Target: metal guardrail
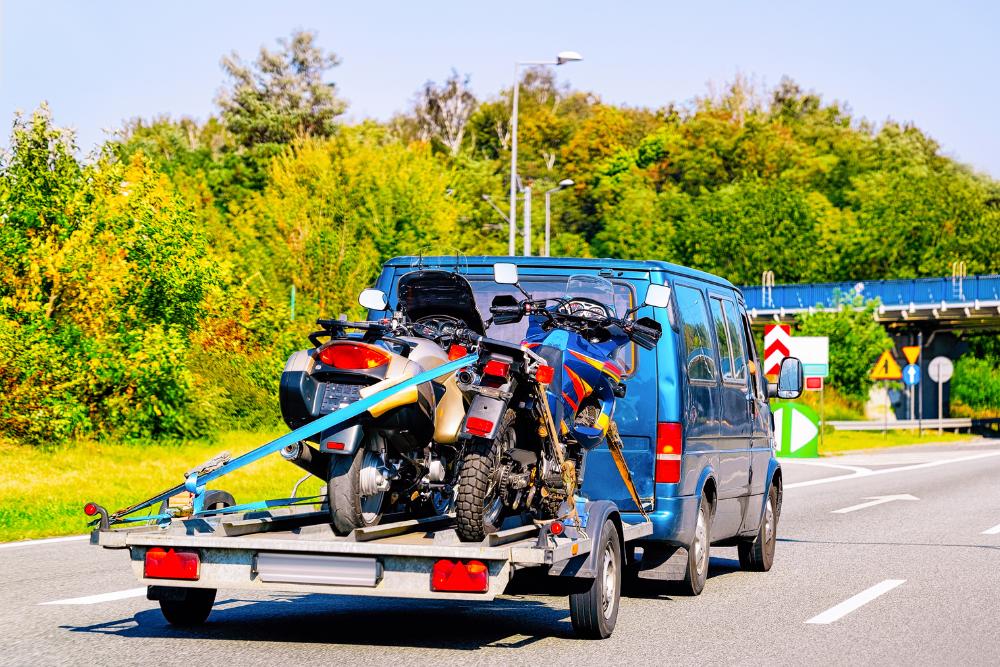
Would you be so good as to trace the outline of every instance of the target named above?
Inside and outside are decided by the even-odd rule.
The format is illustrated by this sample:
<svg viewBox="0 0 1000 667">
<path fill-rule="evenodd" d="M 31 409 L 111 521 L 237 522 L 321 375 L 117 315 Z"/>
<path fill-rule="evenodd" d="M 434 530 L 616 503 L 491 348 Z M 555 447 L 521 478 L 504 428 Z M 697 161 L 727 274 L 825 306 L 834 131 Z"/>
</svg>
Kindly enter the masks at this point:
<svg viewBox="0 0 1000 667">
<path fill-rule="evenodd" d="M 771 309 L 800 309 L 815 306 L 834 307 L 837 294 L 848 295 L 859 293 L 867 300 L 878 299 L 883 305 L 938 304 L 942 302 L 970 304 L 980 301 L 1000 301 L 1000 275 L 964 276 L 960 282 L 951 277 L 910 279 L 775 285 L 771 287 L 753 286 L 741 286 L 748 308 Z"/>
<path fill-rule="evenodd" d="M 971 429 L 973 425 L 973 420 L 969 418 L 946 418 L 940 420 L 936 419 L 910 420 L 898 420 L 886 422 L 882 420 L 848 421 L 831 421 L 825 422 L 836 430 L 851 431 L 881 431 L 885 428 L 892 430 L 916 430 L 922 425 L 923 430 L 931 430 L 940 427 L 944 429 Z"/>
</svg>

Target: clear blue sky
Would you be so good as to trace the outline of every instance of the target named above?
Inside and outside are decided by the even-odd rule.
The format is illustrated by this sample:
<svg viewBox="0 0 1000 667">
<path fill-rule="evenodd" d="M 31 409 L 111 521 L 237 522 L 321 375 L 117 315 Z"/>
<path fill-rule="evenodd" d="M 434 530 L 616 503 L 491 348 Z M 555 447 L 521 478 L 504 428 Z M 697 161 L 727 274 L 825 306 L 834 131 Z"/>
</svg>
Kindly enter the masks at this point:
<svg viewBox="0 0 1000 667">
<path fill-rule="evenodd" d="M 337 53 L 343 61 L 331 76 L 350 105 L 349 118 L 385 118 L 405 107 L 424 80 L 443 80 L 452 68 L 469 75 L 479 96 L 492 94 L 511 82 L 513 60 L 545 58 L 564 48 L 582 52 L 586 61 L 560 68 L 559 77 L 610 102 L 655 107 L 674 101 L 684 103 L 741 72 L 772 87 L 785 74 L 829 100 L 846 101 L 855 113 L 879 124 L 887 118 L 916 123 L 940 143 L 945 153 L 1000 178 L 1000 133 L 996 130 L 1000 97 L 1000 2 L 773 1 L 769 2 L 579 2 L 494 3 L 422 0 L 393 2 L 223 1 L 205 2 L 0 0 L 0 120 L 4 145 L 14 110 L 28 111 L 48 99 L 58 123 L 76 128 L 84 152 L 103 139 L 103 129 L 118 127 L 125 118 L 163 114 L 204 118 L 214 111 L 213 99 L 224 80 L 218 60 L 231 49 L 251 58 L 260 46 L 299 28 L 317 31 L 322 46 Z M 515 17 L 504 15 L 506 6 L 525 12 Z"/>
</svg>

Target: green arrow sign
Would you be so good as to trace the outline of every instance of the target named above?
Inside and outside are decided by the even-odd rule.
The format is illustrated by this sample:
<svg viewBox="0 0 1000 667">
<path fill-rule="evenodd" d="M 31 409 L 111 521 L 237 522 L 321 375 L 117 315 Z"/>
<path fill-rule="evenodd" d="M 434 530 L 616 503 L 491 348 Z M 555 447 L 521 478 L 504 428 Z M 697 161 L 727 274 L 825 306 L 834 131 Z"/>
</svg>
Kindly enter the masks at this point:
<svg viewBox="0 0 1000 667">
<path fill-rule="evenodd" d="M 773 404 L 774 418 L 774 434 L 776 446 L 776 455 L 780 457 L 811 458 L 818 457 L 818 439 L 820 431 L 820 421 L 817 413 L 807 406 L 798 403 L 786 402 Z"/>
</svg>

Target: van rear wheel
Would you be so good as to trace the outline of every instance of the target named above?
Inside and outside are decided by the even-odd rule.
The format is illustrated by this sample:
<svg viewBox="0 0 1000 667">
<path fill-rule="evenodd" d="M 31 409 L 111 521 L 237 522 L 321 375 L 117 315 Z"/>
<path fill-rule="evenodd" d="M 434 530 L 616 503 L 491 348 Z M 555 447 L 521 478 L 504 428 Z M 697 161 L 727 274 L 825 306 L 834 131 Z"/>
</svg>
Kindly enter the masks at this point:
<svg viewBox="0 0 1000 667">
<path fill-rule="evenodd" d="M 692 542 L 688 549 L 688 560 L 684 578 L 676 584 L 677 592 L 684 595 L 699 595 L 703 590 L 707 579 L 710 557 L 712 506 L 706 494 L 702 492 L 699 504 L 694 535 Z"/>
<path fill-rule="evenodd" d="M 742 569 L 746 571 L 764 572 L 769 571 L 773 563 L 776 544 L 776 530 L 778 517 L 777 506 L 777 487 L 773 484 L 769 490 L 766 503 L 757 536 L 751 541 L 740 541 L 738 547 L 739 561 Z"/>
</svg>

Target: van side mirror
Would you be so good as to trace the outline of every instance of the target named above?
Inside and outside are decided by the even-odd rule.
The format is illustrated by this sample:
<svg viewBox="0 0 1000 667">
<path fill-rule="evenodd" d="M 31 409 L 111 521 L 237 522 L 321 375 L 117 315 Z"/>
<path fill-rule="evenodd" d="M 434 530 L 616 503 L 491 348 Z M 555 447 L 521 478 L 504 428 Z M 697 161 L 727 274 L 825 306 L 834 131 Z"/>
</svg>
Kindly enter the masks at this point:
<svg viewBox="0 0 1000 667">
<path fill-rule="evenodd" d="M 671 289 L 669 285 L 649 284 L 644 301 L 644 305 L 654 307 L 664 308 L 668 306 L 670 302 L 671 293 Z"/>
<path fill-rule="evenodd" d="M 499 284 L 517 285 L 518 281 L 518 270 L 516 264 L 510 263 L 497 263 L 493 265 L 494 281 Z"/>
<path fill-rule="evenodd" d="M 383 291 L 376 289 L 369 288 L 362 291 L 359 296 L 358 300 L 360 305 L 370 310 L 385 310 L 387 305 L 387 296 Z"/>
<path fill-rule="evenodd" d="M 800 360 L 794 357 L 787 357 L 782 360 L 779 372 L 777 388 L 777 397 L 783 399 L 797 399 L 801 394 L 804 387 L 804 374 L 803 367 Z"/>
</svg>

